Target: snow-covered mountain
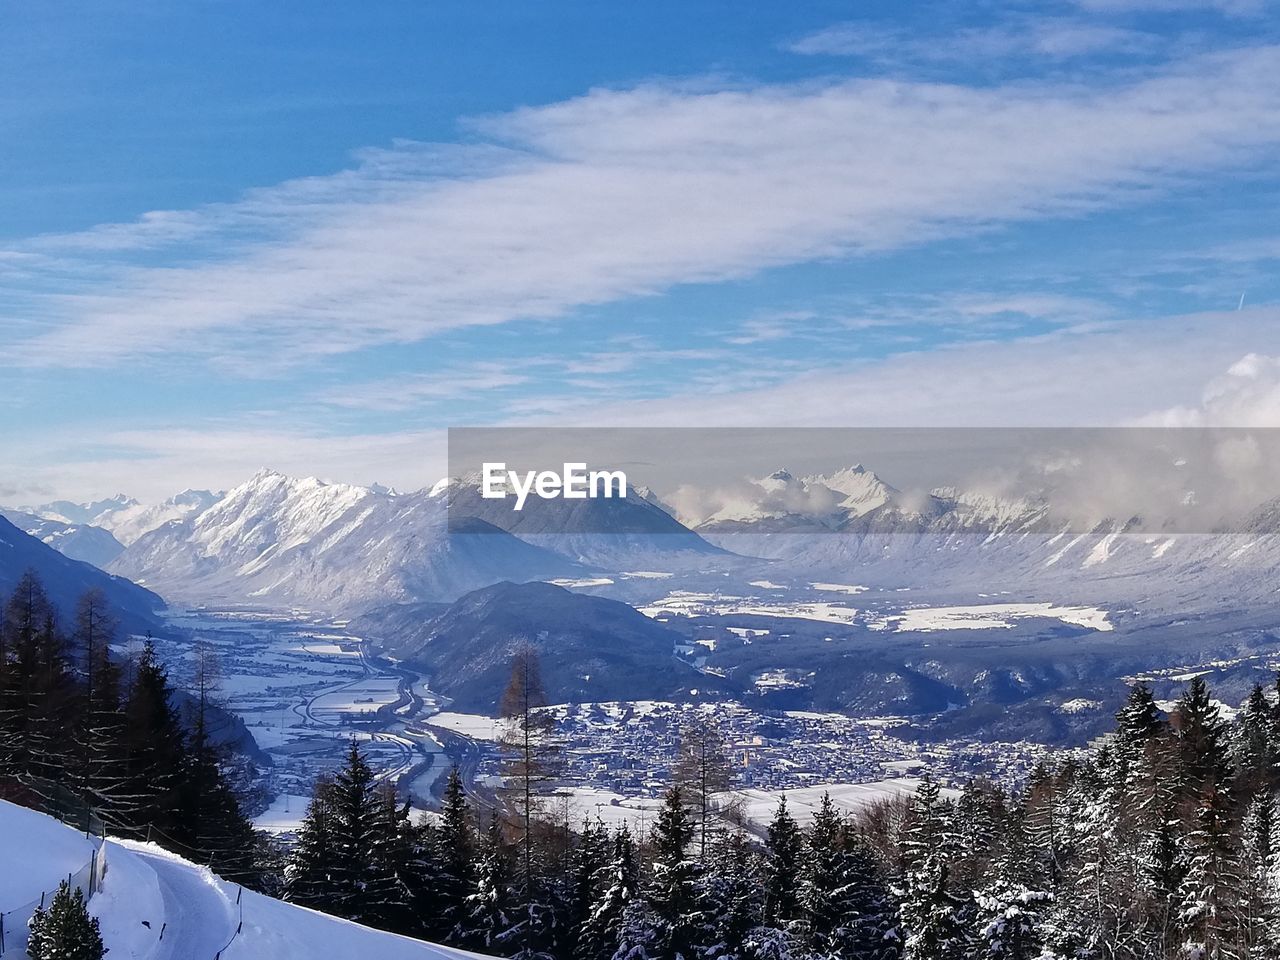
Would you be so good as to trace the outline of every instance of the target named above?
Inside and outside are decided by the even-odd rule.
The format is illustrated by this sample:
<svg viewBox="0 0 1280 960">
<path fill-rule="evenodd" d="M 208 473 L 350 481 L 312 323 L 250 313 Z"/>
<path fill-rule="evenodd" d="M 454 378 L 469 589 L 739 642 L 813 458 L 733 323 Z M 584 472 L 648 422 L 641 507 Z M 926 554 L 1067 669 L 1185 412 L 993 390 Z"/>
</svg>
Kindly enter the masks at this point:
<svg viewBox="0 0 1280 960">
<path fill-rule="evenodd" d="M 711 492 L 706 498 L 715 508 L 704 516 L 686 518 L 698 532 L 738 532 L 815 531 L 839 529 L 856 519 L 897 502 L 899 492 L 858 463 L 828 475 L 812 475 L 801 478 L 782 468 L 762 478 Z"/>
<path fill-rule="evenodd" d="M 202 512 L 188 519 L 171 521 L 139 538 L 112 564 L 112 571 L 146 584 L 170 598 L 208 602 L 280 604 L 316 610 L 349 612 L 388 602 L 451 600 L 473 589 L 503 580 L 528 580 L 581 575 L 582 567 L 477 520 L 449 527 L 444 491 L 403 494 L 311 478 L 298 479 L 265 469 Z"/>
<path fill-rule="evenodd" d="M 96 501 L 82 503 L 60 500 L 34 506 L 19 508 L 14 511 L 78 528 L 93 527 L 108 531 L 121 545 L 127 545 L 146 533 L 172 520 L 181 520 L 197 515 L 221 498 L 222 494 L 206 490 L 188 489 L 158 504 L 146 505 L 124 494 Z"/>
<path fill-rule="evenodd" d="M 124 547 L 108 530 L 88 524 L 75 524 L 17 511 L 5 510 L 0 513 L 16 526 L 72 559 L 85 561 L 103 569 L 122 552 Z"/>
<path fill-rule="evenodd" d="M 32 908 L 53 893 L 66 877 L 86 886 L 90 867 L 105 863 L 100 887 L 89 900 L 89 912 L 98 918 L 107 956 L 114 960 L 163 960 L 182 957 L 219 958 L 226 960 L 310 960 L 319 956 L 336 960 L 474 960 L 478 955 L 379 931 L 242 889 L 200 866 L 150 844 L 110 839 L 101 842 L 42 814 L 0 800 L 0 908 L 6 911 L 9 949 L 17 948 Z"/>
<path fill-rule="evenodd" d="M 115 513 L 138 506 L 138 501 L 122 493 L 102 500 L 78 503 L 66 500 L 57 500 L 42 505 L 20 508 L 25 512 L 70 524 L 90 524 L 96 526 L 105 526 L 105 520 Z"/>
<path fill-rule="evenodd" d="M 111 531 L 117 540 L 127 546 L 143 535 L 170 521 L 187 519 L 196 516 L 217 502 L 224 495 L 219 492 L 188 489 L 158 504 L 151 505 L 133 504 L 100 517 L 97 524 Z"/>
</svg>

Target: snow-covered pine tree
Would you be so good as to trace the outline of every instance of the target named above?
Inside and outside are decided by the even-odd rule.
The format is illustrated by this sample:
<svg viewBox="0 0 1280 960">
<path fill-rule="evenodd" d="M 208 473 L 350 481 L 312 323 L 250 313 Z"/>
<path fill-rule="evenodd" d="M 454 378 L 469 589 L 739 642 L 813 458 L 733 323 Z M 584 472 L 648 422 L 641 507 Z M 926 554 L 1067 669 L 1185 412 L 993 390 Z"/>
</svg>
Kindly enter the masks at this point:
<svg viewBox="0 0 1280 960">
<path fill-rule="evenodd" d="M 1041 935 L 1042 917 L 1054 896 L 1046 891 L 1032 890 L 1022 884 L 997 876 L 988 888 L 976 896 L 975 927 L 976 957 L 982 960 L 1034 960 L 1041 955 L 1042 945 Z"/>
<path fill-rule="evenodd" d="M 472 890 L 464 902 L 465 915 L 455 937 L 462 945 L 478 951 L 506 955 L 520 947 L 515 940 L 516 923 L 512 921 L 514 893 L 510 879 L 509 853 L 503 842 L 498 817 L 494 814 L 479 849 L 479 859 Z"/>
<path fill-rule="evenodd" d="M 674 959 L 692 960 L 695 947 L 700 941 L 704 926 L 699 906 L 700 865 L 688 857 L 688 849 L 694 834 L 680 787 L 672 786 L 665 795 L 652 832 L 653 862 L 652 886 L 647 899 L 663 928 L 664 956 Z"/>
<path fill-rule="evenodd" d="M 1208 783 L 1201 796 L 1195 827 L 1186 839 L 1189 855 L 1187 873 L 1180 892 L 1181 907 L 1179 915 L 1183 936 L 1190 949 L 1206 960 L 1240 960 L 1247 955 L 1245 921 L 1243 908 L 1246 897 L 1246 880 L 1242 852 L 1234 821 L 1234 803 L 1224 783 Z"/>
<path fill-rule="evenodd" d="M 83 895 L 79 888 L 72 889 L 64 880 L 54 895 L 48 908 L 38 908 L 30 921 L 30 936 L 25 955 L 32 960 L 102 960 L 105 950 L 97 918 L 89 916 Z"/>
<path fill-rule="evenodd" d="M 1280 744 L 1277 740 L 1277 730 L 1273 709 L 1260 684 L 1255 684 L 1239 716 L 1233 732 L 1231 752 L 1239 787 L 1243 790 L 1251 793 L 1263 790 L 1275 784 L 1280 765 Z"/>
<path fill-rule="evenodd" d="M 950 856 L 955 847 L 955 840 L 941 799 L 938 783 L 926 777 L 917 790 L 911 809 L 911 819 L 903 839 L 903 857 L 907 870 L 896 892 L 903 935 L 903 960 L 960 960 L 967 951 L 966 921 L 970 905 L 961 891 L 953 890 L 950 881 Z"/>
<path fill-rule="evenodd" d="M 611 960 L 660 960 L 671 955 L 667 951 L 667 925 L 644 899 L 636 897 L 630 901 L 623 912 L 617 946 Z"/>
<path fill-rule="evenodd" d="M 761 926 L 763 918 L 763 892 L 758 879 L 760 861 L 743 834 L 735 832 L 723 835 L 713 843 L 701 890 L 701 911 L 705 919 L 706 930 L 700 956 L 706 960 L 742 960 L 747 954 L 752 932 Z"/>
<path fill-rule="evenodd" d="M 1280 888 L 1277 875 L 1277 848 L 1274 798 L 1267 792 L 1261 792 L 1249 804 L 1242 824 L 1244 885 L 1240 916 L 1244 945 L 1250 960 L 1280 957 Z"/>
<path fill-rule="evenodd" d="M 598 817 L 595 822 L 586 821 L 578 832 L 568 837 L 570 844 L 564 874 L 559 884 L 562 893 L 557 902 L 557 922 L 556 955 L 560 957 L 577 956 L 580 936 L 609 881 L 607 875 L 612 853 L 612 843 L 608 831 Z"/>
<path fill-rule="evenodd" d="M 597 882 L 598 891 L 590 906 L 590 912 L 578 933 L 575 955 L 579 960 L 610 960 L 617 950 L 625 912 L 629 904 L 639 895 L 639 875 L 636 847 L 628 827 L 625 823 L 613 834 L 611 859 Z"/>
</svg>

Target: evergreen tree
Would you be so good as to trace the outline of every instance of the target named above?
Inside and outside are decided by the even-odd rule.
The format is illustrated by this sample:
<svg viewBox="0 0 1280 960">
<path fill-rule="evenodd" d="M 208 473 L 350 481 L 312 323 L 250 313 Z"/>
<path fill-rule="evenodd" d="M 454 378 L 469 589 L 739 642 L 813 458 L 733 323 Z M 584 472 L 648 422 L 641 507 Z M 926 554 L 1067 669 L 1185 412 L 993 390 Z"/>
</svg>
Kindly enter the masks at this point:
<svg viewBox="0 0 1280 960">
<path fill-rule="evenodd" d="M 287 901 L 327 912 L 335 912 L 338 900 L 336 884 L 339 842 L 337 818 L 332 780 L 321 779 L 317 781 L 286 870 L 284 897 Z"/>
<path fill-rule="evenodd" d="M 701 889 L 701 911 L 706 923 L 705 942 L 699 954 L 707 960 L 740 960 L 748 955 L 753 932 L 763 923 L 763 891 L 757 879 L 759 868 L 758 859 L 741 833 L 732 833 L 722 837 L 711 850 L 713 854 Z"/>
<path fill-rule="evenodd" d="M 951 888 L 949 858 L 954 846 L 937 784 L 927 777 L 917 790 L 912 807 L 912 818 L 903 843 L 907 871 L 897 892 L 903 935 L 903 957 L 907 960 L 958 960 L 966 954 L 967 940 L 965 931 L 967 904 L 963 896 Z"/>
<path fill-rule="evenodd" d="M 437 916 L 433 925 L 442 937 L 448 936 L 463 919 L 463 905 L 475 882 L 475 857 L 476 845 L 470 810 L 459 769 L 455 764 L 450 771 L 442 799 L 440 825 L 435 834 L 435 856 L 438 872 Z"/>
<path fill-rule="evenodd" d="M 178 715 L 171 702 L 171 690 L 166 670 L 159 661 L 153 641 L 148 640 L 134 671 L 125 704 L 125 746 L 124 769 L 126 780 L 121 792 L 122 817 L 125 826 L 137 835 L 147 836 L 152 826 L 166 834 L 174 828 L 184 749 L 184 735 Z"/>
<path fill-rule="evenodd" d="M 649 902 L 663 929 L 664 956 L 674 959 L 682 957 L 690 960 L 702 933 L 702 919 L 699 909 L 698 883 L 700 871 L 697 863 L 689 859 L 686 853 L 695 833 L 680 789 L 673 786 L 665 795 L 653 831 L 653 876 Z"/>
<path fill-rule="evenodd" d="M 83 895 L 79 888 L 71 889 L 67 882 L 63 881 L 47 909 L 38 907 L 30 922 L 30 934 L 26 954 L 32 960 L 102 960 L 105 950 L 97 918 L 89 916 Z"/>
<path fill-rule="evenodd" d="M 612 856 L 598 886 L 600 891 L 593 901 L 590 913 L 579 932 L 575 954 L 579 960 L 610 960 L 617 950 L 625 912 L 629 904 L 637 898 L 639 885 L 636 846 L 625 822 L 614 835 L 612 842 Z"/>
<path fill-rule="evenodd" d="M 1040 928 L 1042 914 L 1053 898 L 1048 892 L 1030 890 L 1026 886 L 998 878 L 987 891 L 977 895 L 976 931 L 979 948 L 977 956 L 994 960 L 1034 960 L 1041 955 Z"/>
<path fill-rule="evenodd" d="M 658 960 L 667 956 L 666 925 L 653 909 L 643 899 L 637 898 L 631 901 L 624 910 L 617 945 L 612 960 Z"/>
<path fill-rule="evenodd" d="M 520 945 L 515 942 L 516 925 L 513 921 L 513 907 L 514 893 L 511 886 L 508 853 L 503 844 L 499 823 L 496 814 L 491 820 L 479 852 L 480 856 L 473 888 L 464 904 L 466 915 L 459 934 L 462 945 L 484 952 L 499 952 L 505 956 Z"/>
<path fill-rule="evenodd" d="M 765 924 L 782 928 L 800 918 L 800 888 L 803 842 L 798 825 L 787 809 L 786 795 L 780 798 L 773 820 L 768 829 L 766 846 L 767 856 L 764 908 Z"/>
</svg>

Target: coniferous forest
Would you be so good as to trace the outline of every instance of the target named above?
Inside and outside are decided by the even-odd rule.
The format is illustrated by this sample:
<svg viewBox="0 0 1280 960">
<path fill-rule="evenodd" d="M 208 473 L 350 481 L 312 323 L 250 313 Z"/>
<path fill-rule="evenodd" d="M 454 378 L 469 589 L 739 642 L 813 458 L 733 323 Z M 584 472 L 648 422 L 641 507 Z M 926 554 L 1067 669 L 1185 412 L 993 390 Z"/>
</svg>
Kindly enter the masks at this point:
<svg viewBox="0 0 1280 960">
<path fill-rule="evenodd" d="M 153 646 L 123 665 L 109 655 L 112 621 L 96 595 L 85 596 L 73 623 L 62 629 L 35 579 L 28 576 L 7 603 L 0 641 L 0 779 L 5 797 L 66 814 L 93 814 L 111 833 L 152 839 L 229 876 L 292 901 L 379 928 L 501 956 L 563 960 L 621 960 L 838 958 L 847 960 L 977 960 L 981 958 L 1203 958 L 1244 960 L 1280 957 L 1280 872 L 1274 797 L 1280 781 L 1280 708 L 1260 685 L 1230 721 L 1200 678 L 1193 679 L 1167 715 L 1142 683 L 1133 687 L 1111 734 L 1086 749 L 1058 753 L 1012 790 L 981 780 L 950 789 L 926 779 L 915 795 L 844 813 L 826 800 L 810 823 L 798 824 L 783 799 L 763 836 L 736 825 L 733 809 L 717 809 L 713 797 L 732 781 L 732 769 L 714 730 L 687 730 L 670 788 L 644 836 L 596 822 L 570 823 L 555 805 L 555 731 L 541 707 L 537 658 L 520 651 L 501 708 L 507 724 L 505 787 L 495 798 L 468 797 L 457 769 L 450 774 L 439 815 L 415 820 L 393 785 L 378 782 L 354 740 L 342 769 L 318 782 L 296 845 L 283 854 L 254 836 L 225 764 L 204 733 L 202 691 L 180 712 Z"/>
</svg>

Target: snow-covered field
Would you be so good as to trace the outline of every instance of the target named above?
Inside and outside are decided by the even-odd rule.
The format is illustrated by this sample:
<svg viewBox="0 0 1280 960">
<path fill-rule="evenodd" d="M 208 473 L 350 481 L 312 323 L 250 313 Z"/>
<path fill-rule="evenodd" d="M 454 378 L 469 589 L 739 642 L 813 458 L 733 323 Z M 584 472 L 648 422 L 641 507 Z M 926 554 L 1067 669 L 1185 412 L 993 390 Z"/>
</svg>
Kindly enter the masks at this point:
<svg viewBox="0 0 1280 960">
<path fill-rule="evenodd" d="M 474 740 L 496 741 L 500 734 L 500 720 L 480 715 L 467 714 L 445 711 L 433 715 L 426 719 L 429 724 L 447 729 Z"/>
<path fill-rule="evenodd" d="M 741 790 L 717 795 L 717 801 L 722 805 L 733 803 L 739 806 L 744 820 L 758 828 L 765 828 L 774 817 L 781 797 L 786 796 L 789 813 L 803 826 L 807 825 L 820 805 L 823 794 L 829 792 L 834 806 L 844 812 L 853 812 L 878 801 L 914 794 L 922 780 L 912 777 L 899 777 L 868 783 L 825 784 L 783 791 Z M 952 797 L 958 796 L 958 790 L 942 789 L 943 796 Z"/>
<path fill-rule="evenodd" d="M 1056 619 L 1065 623 L 1100 631 L 1111 631 L 1114 625 L 1109 621 L 1107 612 L 1093 607 L 1077 606 L 1057 606 L 1049 602 L 1029 603 L 984 604 L 969 606 L 907 608 L 901 613 L 887 616 L 882 619 L 902 631 L 926 631 L 1007 628 L 1017 619 L 1036 618 Z"/>
<path fill-rule="evenodd" d="M 750 615 L 804 620 L 843 625 L 860 625 L 874 630 L 935 631 L 1010 628 L 1016 621 L 1036 618 L 1053 620 L 1098 631 L 1113 630 L 1108 612 L 1094 607 L 1061 605 L 1050 602 L 983 603 L 961 606 L 916 607 L 903 605 L 900 601 L 867 597 L 867 588 L 855 585 L 814 582 L 807 585 L 811 594 L 833 593 L 864 598 L 860 606 L 854 607 L 843 601 L 809 599 L 792 591 L 784 598 L 771 595 L 747 596 L 724 593 L 675 590 L 637 609 L 650 617 Z M 768 590 L 782 590 L 784 586 L 768 581 L 756 581 L 751 585 Z"/>
</svg>

